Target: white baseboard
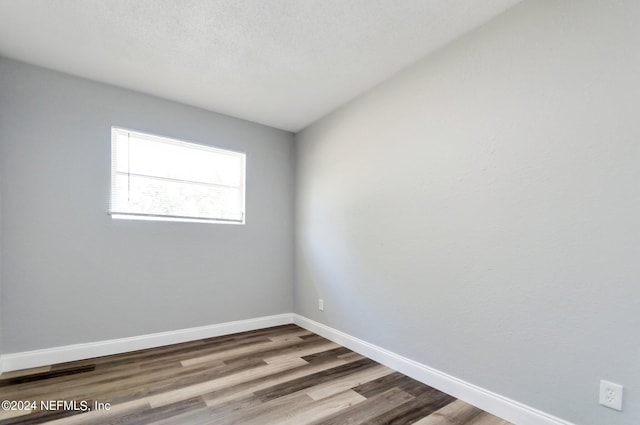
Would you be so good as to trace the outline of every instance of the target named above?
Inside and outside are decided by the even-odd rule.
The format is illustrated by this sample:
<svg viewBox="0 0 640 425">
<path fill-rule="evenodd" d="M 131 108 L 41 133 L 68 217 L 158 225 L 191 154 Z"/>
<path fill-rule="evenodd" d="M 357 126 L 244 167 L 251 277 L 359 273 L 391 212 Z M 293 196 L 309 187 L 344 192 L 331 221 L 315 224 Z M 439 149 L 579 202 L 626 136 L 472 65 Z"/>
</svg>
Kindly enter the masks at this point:
<svg viewBox="0 0 640 425">
<path fill-rule="evenodd" d="M 127 352 L 247 331 L 293 323 L 346 347 L 417 380 L 467 402 L 517 425 L 574 425 L 568 422 L 523 404 L 487 390 L 405 357 L 320 323 L 296 314 L 288 313 L 277 315 L 139 336 L 15 353 L 0 355 L 0 373 L 10 371 Z"/>
<path fill-rule="evenodd" d="M 415 379 L 513 423 L 517 425 L 573 425 L 573 424 L 523 404 L 464 381 L 425 365 L 382 348 L 320 323 L 294 313 L 293 318 L 294 323 L 306 329 L 363 355 Z"/>
<path fill-rule="evenodd" d="M 293 323 L 293 317 L 291 313 L 269 316 L 178 330 L 138 336 L 95 342 L 78 344 L 17 353 L 3 354 L 0 358 L 0 372 L 5 372 L 66 362 L 156 347 L 224 335 Z"/>
</svg>

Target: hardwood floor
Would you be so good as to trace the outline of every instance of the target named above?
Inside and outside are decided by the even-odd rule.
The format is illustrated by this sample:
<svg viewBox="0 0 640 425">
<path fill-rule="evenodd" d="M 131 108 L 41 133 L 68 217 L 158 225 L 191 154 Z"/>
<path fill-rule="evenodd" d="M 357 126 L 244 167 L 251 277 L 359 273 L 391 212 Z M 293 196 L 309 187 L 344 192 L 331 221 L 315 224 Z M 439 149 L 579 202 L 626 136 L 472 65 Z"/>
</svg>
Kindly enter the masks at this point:
<svg viewBox="0 0 640 425">
<path fill-rule="evenodd" d="M 0 424 L 128 424 L 187 425 L 204 424 L 281 425 L 324 424 L 505 425 L 509 423 L 403 375 L 295 325 L 294 324 L 122 354 L 91 359 L 0 375 L 0 398 L 14 402 L 16 408 L 20 402 L 36 402 L 33 410 L 0 410 Z"/>
</svg>

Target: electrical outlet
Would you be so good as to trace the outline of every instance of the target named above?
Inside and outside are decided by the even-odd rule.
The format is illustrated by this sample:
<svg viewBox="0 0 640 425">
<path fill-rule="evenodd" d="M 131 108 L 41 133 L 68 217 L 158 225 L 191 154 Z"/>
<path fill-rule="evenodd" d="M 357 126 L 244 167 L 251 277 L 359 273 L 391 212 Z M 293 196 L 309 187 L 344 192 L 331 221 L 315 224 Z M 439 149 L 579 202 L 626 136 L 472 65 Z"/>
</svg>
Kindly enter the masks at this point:
<svg viewBox="0 0 640 425">
<path fill-rule="evenodd" d="M 319 300 L 318 298 L 318 308 L 320 311 L 324 311 L 324 300 L 320 298 Z"/>
<path fill-rule="evenodd" d="M 603 380 L 601 380 L 600 384 L 599 403 L 604 406 L 620 411 L 622 411 L 623 386 L 618 384 Z"/>
</svg>

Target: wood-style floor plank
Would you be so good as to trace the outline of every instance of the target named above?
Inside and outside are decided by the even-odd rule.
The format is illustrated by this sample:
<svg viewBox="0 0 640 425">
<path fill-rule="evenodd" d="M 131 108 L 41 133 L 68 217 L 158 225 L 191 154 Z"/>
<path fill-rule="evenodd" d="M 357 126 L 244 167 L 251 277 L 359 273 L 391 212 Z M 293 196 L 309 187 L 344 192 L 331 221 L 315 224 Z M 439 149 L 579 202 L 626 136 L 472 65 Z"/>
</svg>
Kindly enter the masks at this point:
<svg viewBox="0 0 640 425">
<path fill-rule="evenodd" d="M 37 409 L 29 411 L 0 411 L 0 424 L 112 425 L 270 425 L 416 424 L 421 425 L 511 425 L 503 420 L 388 368 L 295 325 L 275 327 L 102 357 L 1 374 L 0 389 L 5 400 L 27 401 L 65 400 L 69 402 L 110 403 L 109 410 L 78 411 L 71 409 Z"/>
<path fill-rule="evenodd" d="M 483 413 L 483 411 L 461 400 L 455 400 L 432 414 L 414 423 L 413 425 L 456 425 L 462 423 L 468 425 L 472 419 Z"/>
<path fill-rule="evenodd" d="M 212 392 L 208 394 L 203 394 L 203 398 L 207 403 L 208 406 L 217 406 L 231 402 L 239 397 L 243 397 L 249 395 L 256 398 L 253 394 L 258 391 L 292 380 L 307 376 L 345 364 L 346 362 L 340 358 L 319 363 L 302 365 L 302 366 L 271 375 L 267 377 L 255 379 L 217 391 Z"/>
<path fill-rule="evenodd" d="M 316 425 L 332 425 L 357 424 L 368 423 L 377 417 L 414 398 L 413 396 L 397 388 L 393 388 L 367 399 L 361 396 L 365 401 L 348 409 L 336 413 L 330 416 L 317 419 L 313 424 Z"/>
</svg>

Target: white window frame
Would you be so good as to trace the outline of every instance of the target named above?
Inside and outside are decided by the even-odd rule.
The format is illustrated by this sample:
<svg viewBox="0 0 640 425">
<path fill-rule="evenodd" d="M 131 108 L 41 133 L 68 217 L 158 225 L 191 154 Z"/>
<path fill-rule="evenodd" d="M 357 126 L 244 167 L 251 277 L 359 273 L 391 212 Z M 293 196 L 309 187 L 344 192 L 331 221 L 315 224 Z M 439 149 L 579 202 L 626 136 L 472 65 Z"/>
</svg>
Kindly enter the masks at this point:
<svg viewBox="0 0 640 425">
<path fill-rule="evenodd" d="M 233 150 L 219 148 L 211 146 L 153 134 L 142 132 L 121 127 L 111 126 L 111 185 L 109 213 L 113 219 L 183 222 L 202 223 L 245 224 L 246 216 L 246 153 Z M 120 211 L 114 210 L 114 200 L 117 192 L 116 175 L 123 173 L 117 170 L 117 135 L 125 133 L 148 140 L 183 147 L 187 149 L 197 149 L 213 153 L 235 156 L 241 159 L 241 180 L 239 186 L 242 208 L 242 218 L 238 220 L 234 219 L 204 217 L 200 216 L 186 216 Z M 213 183 L 174 179 L 169 177 L 147 176 L 162 180 L 178 182 L 182 181 L 188 184 L 192 184 L 216 186 L 226 186 Z"/>
</svg>

